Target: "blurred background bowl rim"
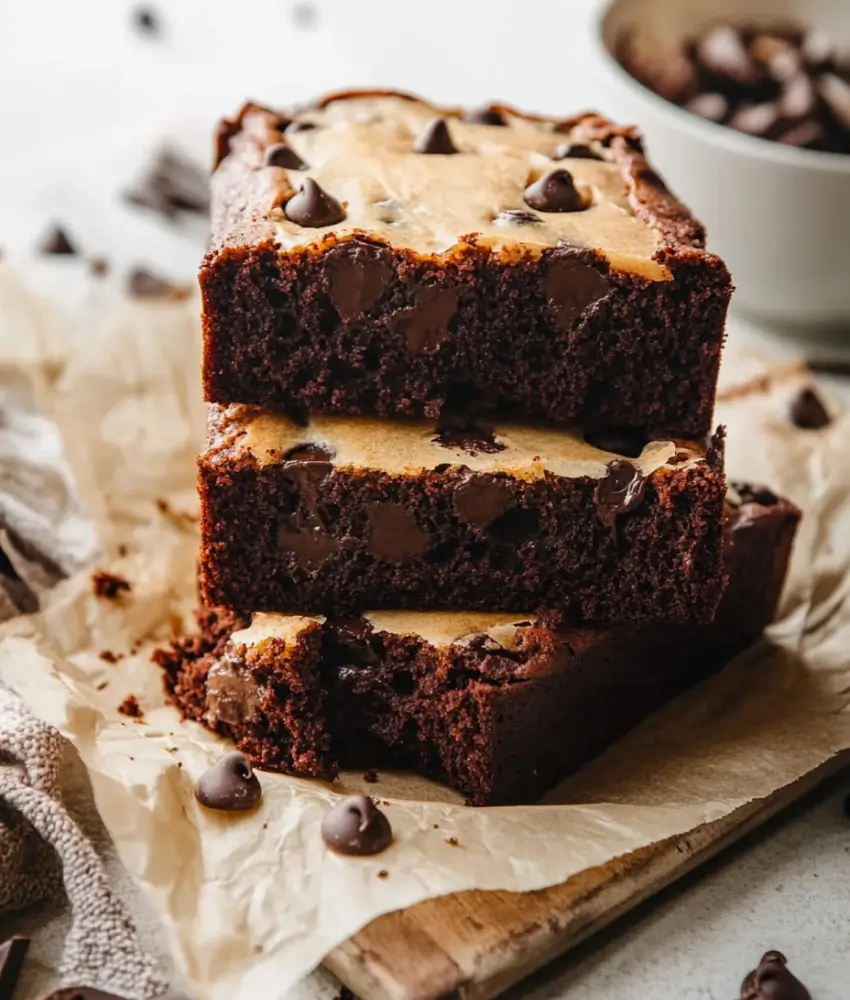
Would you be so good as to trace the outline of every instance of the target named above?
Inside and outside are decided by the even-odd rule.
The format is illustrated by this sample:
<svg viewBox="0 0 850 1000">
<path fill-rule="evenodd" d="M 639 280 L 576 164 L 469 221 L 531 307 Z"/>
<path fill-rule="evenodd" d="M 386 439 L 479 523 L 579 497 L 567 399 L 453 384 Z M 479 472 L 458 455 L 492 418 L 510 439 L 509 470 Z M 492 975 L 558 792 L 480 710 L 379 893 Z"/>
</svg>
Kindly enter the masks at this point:
<svg viewBox="0 0 850 1000">
<path fill-rule="evenodd" d="M 850 154 L 797 148 L 774 141 L 747 135 L 728 126 L 706 120 L 657 94 L 626 70 L 618 60 L 610 47 L 606 36 L 610 18 L 627 0 L 606 0 L 598 5 L 593 17 L 592 43 L 600 61 L 617 81 L 661 114 L 667 115 L 682 128 L 709 145 L 725 147 L 726 151 L 790 167 L 814 169 L 823 172 L 850 175 Z M 689 2 L 687 0 L 665 0 L 671 3 Z M 641 128 L 642 122 L 632 123 Z"/>
</svg>

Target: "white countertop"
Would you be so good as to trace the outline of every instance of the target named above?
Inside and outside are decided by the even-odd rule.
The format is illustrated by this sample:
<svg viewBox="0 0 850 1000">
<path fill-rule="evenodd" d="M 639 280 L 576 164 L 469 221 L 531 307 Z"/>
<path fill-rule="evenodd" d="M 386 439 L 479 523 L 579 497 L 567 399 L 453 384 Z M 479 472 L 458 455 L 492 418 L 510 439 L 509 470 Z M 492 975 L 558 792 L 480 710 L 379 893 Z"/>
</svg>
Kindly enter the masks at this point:
<svg viewBox="0 0 850 1000">
<path fill-rule="evenodd" d="M 315 0 L 316 23 L 307 29 L 296 22 L 294 0 L 155 0 L 165 28 L 162 40 L 143 38 L 132 31 L 128 0 L 4 0 L 0 8 L 0 244 L 13 251 L 31 247 L 50 221 L 62 221 L 88 254 L 108 257 L 117 270 L 141 262 L 179 279 L 193 276 L 203 244 L 203 225 L 182 223 L 175 228 L 122 205 L 116 195 L 145 163 L 154 141 L 168 135 L 206 160 L 212 123 L 247 97 L 288 104 L 337 87 L 379 85 L 407 88 L 448 103 L 477 103 L 498 97 L 526 108 L 565 114 L 596 105 L 584 31 L 595 0 L 544 1 L 519 7 L 504 0 L 437 0 L 414 6 L 386 0 Z M 785 951 L 816 1000 L 847 1000 L 850 957 L 848 942 L 850 820 L 842 814 L 841 798 L 850 788 L 844 779 L 624 920 L 567 959 L 511 993 L 512 998 L 588 1000 L 732 1000 L 742 977 L 769 947 Z M 47 986 L 65 923 L 61 912 L 40 910 L 0 924 L 0 936 L 17 929 L 35 934 L 33 969 L 24 985 L 23 1000 Z M 762 330 L 737 326 L 733 335 L 751 338 L 781 354 L 799 350 L 799 344 L 778 341 Z M 334 996 L 334 985 L 319 976 L 297 993 L 300 1000 Z M 79 775 L 71 787 L 89 830 L 98 828 Z M 153 947 L 164 947 L 162 934 L 136 899 L 137 914 Z M 100 841 L 114 875 L 129 896 L 133 891 L 101 832 Z"/>
</svg>

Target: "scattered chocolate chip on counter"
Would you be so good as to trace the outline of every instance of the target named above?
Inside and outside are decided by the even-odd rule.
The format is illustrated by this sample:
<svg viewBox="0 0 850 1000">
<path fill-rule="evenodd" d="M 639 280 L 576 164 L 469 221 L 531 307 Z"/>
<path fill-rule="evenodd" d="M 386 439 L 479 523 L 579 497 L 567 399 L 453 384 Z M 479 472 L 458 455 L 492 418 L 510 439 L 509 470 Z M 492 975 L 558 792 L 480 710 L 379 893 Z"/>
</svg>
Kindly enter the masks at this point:
<svg viewBox="0 0 850 1000">
<path fill-rule="evenodd" d="M 379 780 L 378 772 L 373 769 L 369 769 L 364 773 L 363 780 L 368 783 L 377 783 Z"/>
<path fill-rule="evenodd" d="M 445 841 L 447 845 L 455 847 L 459 846 L 459 842 L 457 838 L 453 836 L 449 836 Z"/>
<path fill-rule="evenodd" d="M 94 257 L 89 260 L 88 264 L 90 273 L 95 277 L 103 277 L 107 275 L 109 271 L 109 263 L 107 259 L 102 257 Z"/>
<path fill-rule="evenodd" d="M 820 397 L 814 389 L 809 387 L 801 390 L 790 403 L 789 410 L 789 415 L 792 422 L 798 428 L 809 430 L 816 430 L 824 428 L 831 423 L 831 419 Z"/>
<path fill-rule="evenodd" d="M 377 808 L 370 797 L 362 795 L 354 795 L 342 800 L 329 810 L 322 821 L 321 832 L 325 845 L 336 853 L 357 856 L 365 856 L 380 853 L 390 845 L 393 838 L 391 826 L 385 814 Z"/>
<path fill-rule="evenodd" d="M 161 35 L 162 31 L 162 25 L 157 11 L 152 6 L 142 5 L 135 8 L 132 15 L 134 28 L 141 34 L 152 37 Z"/>
<path fill-rule="evenodd" d="M 128 695 L 119 706 L 118 710 L 121 714 L 139 721 L 143 721 L 144 717 L 144 713 L 135 695 Z"/>
<path fill-rule="evenodd" d="M 114 664 L 119 662 L 123 658 L 123 654 L 114 652 L 108 649 L 104 649 L 98 654 L 100 659 L 108 663 Z"/>
<path fill-rule="evenodd" d="M 0 944 L 0 996 L 5 1000 L 13 996 L 30 944 L 30 940 L 24 937 L 16 936 Z"/>
<path fill-rule="evenodd" d="M 245 811 L 254 808 L 262 798 L 262 787 L 247 756 L 237 750 L 226 754 L 208 769 L 198 780 L 195 786 L 195 798 L 205 807 L 220 811 Z"/>
<path fill-rule="evenodd" d="M 176 283 L 161 277 L 144 268 L 139 267 L 132 270 L 127 279 L 127 292 L 131 297 L 139 299 L 174 301 L 184 301 L 190 297 L 191 291 L 189 286 Z"/>
<path fill-rule="evenodd" d="M 764 954 L 757 968 L 751 971 L 742 982 L 740 992 L 741 1000 L 812 1000 L 811 995 L 806 988 L 787 968 L 787 960 L 782 953 L 772 950 Z"/>
<path fill-rule="evenodd" d="M 118 598 L 122 594 L 131 592 L 131 584 L 124 577 L 102 570 L 97 570 L 92 575 L 93 592 L 98 597 L 112 600 Z"/>
<path fill-rule="evenodd" d="M 623 40 L 616 55 L 624 68 L 658 95 L 709 121 L 727 126 L 750 135 L 793 146 L 840 153 L 850 153 L 850 59 L 825 32 L 787 23 L 762 28 L 721 22 L 710 26 L 702 35 L 688 40 L 679 48 L 649 56 L 640 52 L 632 37 Z"/>
<path fill-rule="evenodd" d="M 40 243 L 38 248 L 40 253 L 48 255 L 74 255 L 78 252 L 65 230 L 58 225 L 54 225 L 45 235 Z"/>
<path fill-rule="evenodd" d="M 124 193 L 125 200 L 134 205 L 152 210 L 170 221 L 174 220 L 181 211 L 205 215 L 209 213 L 208 176 L 203 168 L 176 150 L 165 148 L 157 153 L 135 185 Z"/>
</svg>

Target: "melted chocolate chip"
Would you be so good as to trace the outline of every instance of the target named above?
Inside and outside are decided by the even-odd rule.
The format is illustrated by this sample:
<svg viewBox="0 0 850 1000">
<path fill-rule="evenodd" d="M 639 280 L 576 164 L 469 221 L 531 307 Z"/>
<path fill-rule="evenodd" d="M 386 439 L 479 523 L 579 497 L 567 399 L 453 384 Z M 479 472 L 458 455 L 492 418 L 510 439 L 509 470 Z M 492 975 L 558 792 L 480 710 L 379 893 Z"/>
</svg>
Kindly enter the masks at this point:
<svg viewBox="0 0 850 1000">
<path fill-rule="evenodd" d="M 317 128 L 316 123 L 307 121 L 296 121 L 288 121 L 282 130 L 286 134 L 293 134 L 301 132 L 313 130 Z"/>
<path fill-rule="evenodd" d="M 490 107 L 485 107 L 467 111 L 463 116 L 463 120 L 468 123 L 495 126 L 505 126 L 507 123 L 503 114 L 497 109 Z"/>
<path fill-rule="evenodd" d="M 329 810 L 322 821 L 321 832 L 324 844 L 336 853 L 357 856 L 373 855 L 384 851 L 392 842 L 392 830 L 386 815 L 377 808 L 371 798 L 363 795 L 355 795 L 342 800 Z"/>
<path fill-rule="evenodd" d="M 496 440 L 494 428 L 480 421 L 450 413 L 443 413 L 437 425 L 437 436 L 432 440 L 446 448 L 465 451 L 473 457 L 479 454 L 493 454 L 504 450 L 505 446 Z"/>
<path fill-rule="evenodd" d="M 507 511 L 514 501 L 514 493 L 506 479 L 487 474 L 472 474 L 454 489 L 452 501 L 454 509 L 460 519 L 475 526 L 486 527 Z"/>
<path fill-rule="evenodd" d="M 328 289 L 331 300 L 341 319 L 346 322 L 355 317 L 367 312 L 378 302 L 394 274 L 391 255 L 385 248 L 353 241 L 337 245 L 325 255 L 324 260 L 328 281 Z"/>
<path fill-rule="evenodd" d="M 501 223 L 517 225 L 535 225 L 543 223 L 538 215 L 524 210 L 503 210 L 492 220 L 496 223 Z"/>
<path fill-rule="evenodd" d="M 281 549 L 292 552 L 298 564 L 306 566 L 316 566 L 324 562 L 339 549 L 339 543 L 325 528 L 316 517 L 303 518 L 298 514 L 290 516 L 278 531 L 278 543 Z"/>
<path fill-rule="evenodd" d="M 72 243 L 66 233 L 59 225 L 52 227 L 43 239 L 39 246 L 39 251 L 44 254 L 53 255 L 73 255 L 77 253 L 77 249 Z"/>
<path fill-rule="evenodd" d="M 329 619 L 324 623 L 322 632 L 324 641 L 331 660 L 335 665 L 367 667 L 376 666 L 383 662 L 384 647 L 380 637 L 375 635 L 373 626 L 367 619 L 360 617 L 347 619 Z"/>
<path fill-rule="evenodd" d="M 823 428 L 831 423 L 830 417 L 817 393 L 811 388 L 803 388 L 790 403 L 789 412 L 790 418 L 794 425 L 802 429 L 814 430 Z"/>
<path fill-rule="evenodd" d="M 787 968 L 787 960 L 783 954 L 775 950 L 765 953 L 756 969 L 750 972 L 741 984 L 741 1000 L 811 1000 L 811 995 L 807 989 Z"/>
<path fill-rule="evenodd" d="M 29 938 L 19 937 L 13 937 L 0 945 L 0 998 L 10 1000 L 14 993 L 30 943 Z"/>
<path fill-rule="evenodd" d="M 587 308 L 608 294 L 609 288 L 607 279 L 595 268 L 580 261 L 567 258 L 552 258 L 542 283 L 542 290 L 558 324 L 562 329 L 569 331 Z"/>
<path fill-rule="evenodd" d="M 601 427 L 585 433 L 585 440 L 592 445 L 601 450 L 629 457 L 639 457 L 648 440 L 646 435 L 643 431 L 632 428 Z"/>
<path fill-rule="evenodd" d="M 450 155 L 458 152 L 452 141 L 446 121 L 442 118 L 436 118 L 430 121 L 414 145 L 414 151 L 421 154 L 435 154 Z"/>
<path fill-rule="evenodd" d="M 574 158 L 596 160 L 603 160 L 604 157 L 587 144 L 567 141 L 558 145 L 553 152 L 552 159 L 559 160 L 570 158 Z"/>
<path fill-rule="evenodd" d="M 284 212 L 287 218 L 298 225 L 310 228 L 317 228 L 335 224 L 345 220 L 345 212 L 339 202 L 320 187 L 316 181 L 309 177 L 304 179 L 299 191 L 285 203 Z"/>
<path fill-rule="evenodd" d="M 252 808 L 259 802 L 262 795 L 262 787 L 252 768 L 250 760 L 243 754 L 235 750 L 223 756 L 202 775 L 195 786 L 195 798 L 207 808 L 224 811 L 244 811 Z"/>
<path fill-rule="evenodd" d="M 379 559 L 392 562 L 402 562 L 420 556 L 426 550 L 429 540 L 428 533 L 419 526 L 413 513 L 399 504 L 388 502 L 369 504 L 367 511 L 369 522 L 369 551 Z"/>
<path fill-rule="evenodd" d="M 291 147 L 284 143 L 275 143 L 266 148 L 263 158 L 263 165 L 277 167 L 292 170 L 306 170 L 308 166 Z"/>
<path fill-rule="evenodd" d="M 575 186 L 573 176 L 567 169 L 557 169 L 547 173 L 525 188 L 523 193 L 525 202 L 532 208 L 545 213 L 558 213 L 584 211 L 590 205 Z"/>
<path fill-rule="evenodd" d="M 415 353 L 431 354 L 437 350 L 439 346 L 450 334 L 450 322 L 456 314 L 458 306 L 458 295 L 455 289 L 439 285 L 432 286 L 417 286 L 414 292 L 416 300 L 415 306 L 399 310 L 392 321 L 393 328 L 404 336 L 408 349 Z"/>
<path fill-rule="evenodd" d="M 628 513 L 640 505 L 644 498 L 646 485 L 646 478 L 641 470 L 627 460 L 616 460 L 609 463 L 606 476 L 599 480 L 594 491 L 594 501 L 597 507 L 598 516 L 604 525 L 609 528 L 613 527 L 618 516 Z"/>
<path fill-rule="evenodd" d="M 318 487 L 331 472 L 333 454 L 331 450 L 320 445 L 310 443 L 297 446 L 286 453 L 281 468 L 282 473 L 294 481 L 298 486 L 299 509 L 285 518 L 279 530 L 278 541 L 281 548 L 294 554 L 299 565 L 317 566 L 338 550 L 340 544 L 328 531 L 318 509 Z"/>
</svg>

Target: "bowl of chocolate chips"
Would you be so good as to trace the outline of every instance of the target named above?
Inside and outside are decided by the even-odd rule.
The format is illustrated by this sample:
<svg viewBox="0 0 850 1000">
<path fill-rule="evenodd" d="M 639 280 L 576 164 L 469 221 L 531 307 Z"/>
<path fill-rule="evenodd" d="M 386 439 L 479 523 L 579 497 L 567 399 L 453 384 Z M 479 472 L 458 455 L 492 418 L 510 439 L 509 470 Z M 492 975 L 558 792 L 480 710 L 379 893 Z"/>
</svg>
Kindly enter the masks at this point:
<svg viewBox="0 0 850 1000">
<path fill-rule="evenodd" d="M 601 8 L 594 33 L 607 113 L 642 124 L 649 155 L 675 191 L 706 224 L 709 246 L 727 260 L 737 287 L 733 307 L 770 322 L 804 332 L 820 330 L 850 332 L 850 0 L 614 0 Z"/>
</svg>

